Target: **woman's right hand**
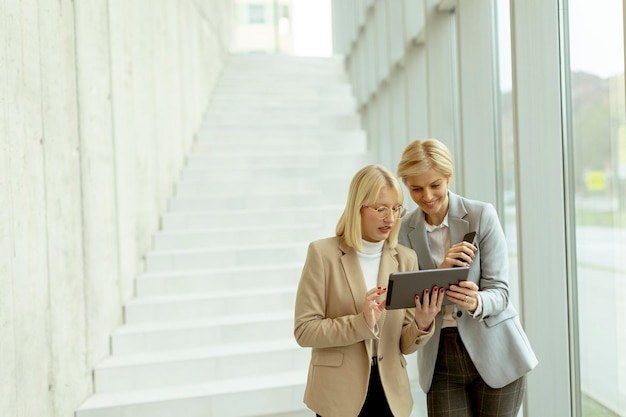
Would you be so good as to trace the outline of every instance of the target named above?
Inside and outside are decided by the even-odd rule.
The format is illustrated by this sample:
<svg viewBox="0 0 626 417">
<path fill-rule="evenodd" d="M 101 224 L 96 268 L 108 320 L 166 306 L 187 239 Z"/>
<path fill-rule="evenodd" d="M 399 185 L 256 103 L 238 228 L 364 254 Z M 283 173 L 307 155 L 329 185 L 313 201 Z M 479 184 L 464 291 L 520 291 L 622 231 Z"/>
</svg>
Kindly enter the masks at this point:
<svg viewBox="0 0 626 417">
<path fill-rule="evenodd" d="M 473 261 L 477 247 L 466 241 L 462 241 L 450 247 L 443 262 L 439 266 L 439 268 L 464 267 L 470 266 Z"/>
<path fill-rule="evenodd" d="M 415 321 L 419 329 L 425 331 L 430 328 L 436 315 L 440 312 L 445 295 L 445 289 L 441 288 L 433 287 L 432 291 L 425 289 L 422 300 L 417 294 L 415 297 Z"/>
<path fill-rule="evenodd" d="M 386 296 L 382 299 L 378 299 L 379 297 L 387 292 L 387 288 L 383 288 L 379 286 L 368 291 L 363 305 L 363 313 L 367 323 L 370 329 L 374 329 L 382 313 L 385 308 L 385 304 Z"/>
</svg>

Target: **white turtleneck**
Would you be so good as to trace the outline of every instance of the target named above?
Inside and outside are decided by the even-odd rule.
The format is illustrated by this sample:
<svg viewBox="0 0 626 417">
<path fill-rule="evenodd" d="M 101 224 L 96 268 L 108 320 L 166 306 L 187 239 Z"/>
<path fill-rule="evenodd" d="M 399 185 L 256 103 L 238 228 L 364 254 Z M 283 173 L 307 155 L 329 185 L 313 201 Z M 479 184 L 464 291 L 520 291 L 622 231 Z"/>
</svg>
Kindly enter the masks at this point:
<svg viewBox="0 0 626 417">
<path fill-rule="evenodd" d="M 371 289 L 378 286 L 378 274 L 384 241 L 376 242 L 370 242 L 362 239 L 362 251 L 357 250 L 357 253 L 365 281 L 367 290 Z"/>
</svg>

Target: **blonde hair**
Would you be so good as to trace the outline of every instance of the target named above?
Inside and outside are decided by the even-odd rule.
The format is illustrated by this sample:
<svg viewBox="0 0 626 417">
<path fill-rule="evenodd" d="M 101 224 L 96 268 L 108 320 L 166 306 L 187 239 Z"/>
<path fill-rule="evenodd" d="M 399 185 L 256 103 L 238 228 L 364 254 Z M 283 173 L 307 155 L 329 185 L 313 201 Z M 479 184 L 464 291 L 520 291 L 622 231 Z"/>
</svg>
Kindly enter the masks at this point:
<svg viewBox="0 0 626 417">
<path fill-rule="evenodd" d="M 454 163 L 448 147 L 437 139 L 419 139 L 413 141 L 406 146 L 402 154 L 401 159 L 398 165 L 397 174 L 406 185 L 407 177 L 420 176 L 432 168 L 442 175 L 446 177 L 451 181 L 454 171 Z"/>
<path fill-rule="evenodd" d="M 378 198 L 382 189 L 388 187 L 395 190 L 398 200 L 398 204 L 402 204 L 403 200 L 403 195 L 402 188 L 397 178 L 388 170 L 380 165 L 368 165 L 359 170 L 354 176 L 350 185 L 345 208 L 336 226 L 336 236 L 343 237 L 347 245 L 361 251 L 362 248 L 361 207 L 374 204 Z M 401 220 L 397 218 L 388 237 L 387 241 L 390 247 L 395 247 L 397 243 Z"/>
</svg>

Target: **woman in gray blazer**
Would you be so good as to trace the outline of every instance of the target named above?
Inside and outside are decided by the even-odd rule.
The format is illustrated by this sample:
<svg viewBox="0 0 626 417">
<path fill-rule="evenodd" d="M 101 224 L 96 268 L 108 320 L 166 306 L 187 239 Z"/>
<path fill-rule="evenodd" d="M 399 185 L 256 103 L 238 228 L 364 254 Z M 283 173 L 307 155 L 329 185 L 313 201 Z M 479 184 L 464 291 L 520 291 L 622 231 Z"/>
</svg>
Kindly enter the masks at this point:
<svg viewBox="0 0 626 417">
<path fill-rule="evenodd" d="M 308 378 L 304 396 L 304 403 L 321 417 L 409 417 L 413 403 L 404 355 L 413 353 L 430 339 L 434 330 L 434 317 L 440 312 L 444 294 L 438 290 L 421 298 L 416 296 L 415 309 L 385 310 L 385 297 L 390 272 L 416 270 L 418 266 L 415 253 L 406 247 L 396 246 L 401 217 L 405 212 L 401 185 L 392 173 L 381 166 L 369 165 L 357 172 L 351 183 L 345 209 L 338 222 L 335 237 L 315 241 L 310 244 L 297 291 L 295 306 L 294 335 L 299 345 L 312 348 Z"/>
<path fill-rule="evenodd" d="M 420 386 L 427 395 L 428 416 L 517 416 L 525 393 L 525 375 L 536 366 L 538 362 L 518 318 L 518 314 L 509 299 L 508 278 L 508 257 L 506 240 L 493 205 L 464 198 L 449 191 L 448 187 L 452 179 L 454 166 L 449 150 L 442 142 L 432 139 L 412 141 L 405 149 L 398 166 L 398 175 L 407 187 L 418 208 L 403 219 L 398 242 L 411 248 L 417 253 L 420 269 L 431 269 L 469 266 L 469 279 L 447 289 L 446 296 L 455 304 L 446 306 L 435 319 L 435 331 L 431 341 L 417 353 Z M 464 242 L 462 237 L 469 232 L 476 232 L 474 243 Z"/>
</svg>

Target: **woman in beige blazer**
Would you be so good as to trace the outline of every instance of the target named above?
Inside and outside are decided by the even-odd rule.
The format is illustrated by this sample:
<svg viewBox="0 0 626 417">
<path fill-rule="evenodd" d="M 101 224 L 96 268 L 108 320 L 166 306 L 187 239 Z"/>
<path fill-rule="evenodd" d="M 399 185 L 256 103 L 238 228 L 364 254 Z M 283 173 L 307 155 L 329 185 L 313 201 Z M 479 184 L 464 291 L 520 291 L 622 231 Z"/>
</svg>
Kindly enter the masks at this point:
<svg viewBox="0 0 626 417">
<path fill-rule="evenodd" d="M 419 269 L 414 251 L 396 244 L 401 218 L 406 210 L 402 207 L 403 195 L 400 183 L 387 169 L 377 165 L 369 165 L 357 172 L 351 183 L 345 209 L 338 222 L 335 236 L 310 243 L 297 292 L 295 306 L 294 335 L 300 346 L 313 348 L 304 400 L 308 407 L 322 417 L 406 417 L 410 415 L 413 403 L 404 355 L 412 353 L 427 342 L 433 334 L 434 318 L 441 309 L 444 293 L 435 288 L 421 299 L 416 296 L 415 309 L 385 310 L 385 302 L 389 273 Z"/>
</svg>

